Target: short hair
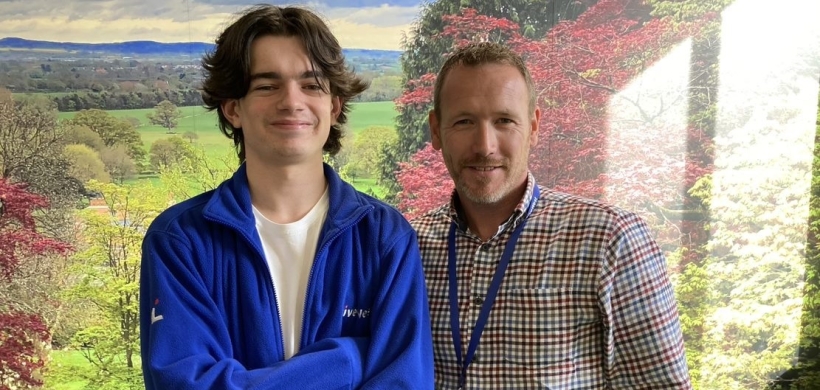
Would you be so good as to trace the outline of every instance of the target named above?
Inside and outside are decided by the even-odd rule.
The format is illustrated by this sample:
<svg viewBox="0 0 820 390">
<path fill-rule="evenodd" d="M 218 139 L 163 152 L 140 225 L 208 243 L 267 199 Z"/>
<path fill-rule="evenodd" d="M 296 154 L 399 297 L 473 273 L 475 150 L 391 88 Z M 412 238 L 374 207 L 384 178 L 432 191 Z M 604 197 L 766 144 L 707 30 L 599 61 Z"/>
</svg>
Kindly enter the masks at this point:
<svg viewBox="0 0 820 390">
<path fill-rule="evenodd" d="M 337 119 L 337 124 L 331 125 L 329 136 L 323 147 L 324 151 L 334 156 L 340 149 L 343 135 L 341 126 L 347 122 L 347 114 L 350 110 L 350 101 L 368 87 L 368 83 L 360 78 L 346 65 L 340 44 L 320 17 L 309 10 L 298 7 L 282 7 L 260 4 L 250 8 L 220 34 L 216 41 L 215 50 L 204 56 L 202 62 L 205 78 L 202 88 L 202 95 L 205 107 L 218 112 L 220 131 L 234 142 L 240 162 L 245 160 L 244 135 L 242 129 L 233 126 L 222 111 L 221 104 L 227 100 L 244 98 L 250 88 L 251 46 L 255 39 L 262 36 L 275 36 L 296 37 L 304 44 L 313 68 L 329 81 L 329 94 L 342 100 L 342 107 Z"/>
<path fill-rule="evenodd" d="M 490 42 L 482 42 L 478 43 L 470 43 L 454 51 L 447 59 L 439 71 L 435 82 L 434 91 L 434 113 L 439 120 L 441 117 L 441 91 L 447 76 L 452 69 L 459 65 L 471 67 L 475 67 L 487 64 L 501 64 L 514 66 L 524 78 L 529 94 L 529 111 L 534 112 L 536 103 L 536 95 L 534 83 L 522 57 L 517 54 L 502 44 Z"/>
</svg>

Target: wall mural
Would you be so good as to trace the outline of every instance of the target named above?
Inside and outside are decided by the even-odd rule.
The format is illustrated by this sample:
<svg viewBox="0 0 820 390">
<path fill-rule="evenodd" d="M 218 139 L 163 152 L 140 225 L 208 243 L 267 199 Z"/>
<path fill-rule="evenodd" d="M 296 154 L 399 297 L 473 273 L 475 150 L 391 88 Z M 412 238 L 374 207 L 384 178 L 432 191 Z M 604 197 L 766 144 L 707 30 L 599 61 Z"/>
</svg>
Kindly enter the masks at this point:
<svg viewBox="0 0 820 390">
<path fill-rule="evenodd" d="M 637 212 L 648 222 L 665 253 L 676 290 L 690 368 L 695 389 L 786 389 L 820 383 L 820 219 L 820 165 L 816 143 L 820 81 L 820 4 L 812 0 L 784 0 L 776 4 L 762 0 L 444 0 L 425 2 L 414 0 L 344 1 L 302 3 L 322 14 L 338 37 L 351 67 L 371 81 L 371 88 L 356 100 L 341 153 L 326 160 L 360 190 L 392 203 L 410 219 L 446 201 L 453 189 L 439 153 L 431 148 L 427 120 L 436 73 L 449 51 L 471 41 L 501 41 L 524 57 L 536 84 L 541 115 L 539 141 L 531 150 L 530 167 L 538 182 L 556 190 L 600 199 Z M 216 127 L 216 115 L 202 108 L 200 59 L 236 12 L 255 2 L 242 0 L 63 1 L 56 8 L 46 0 L 0 2 L 0 286 L 0 389 L 45 385 L 49 388 L 139 388 L 141 384 L 137 306 L 141 233 L 160 209 L 216 186 L 237 167 L 235 151 Z"/>
</svg>

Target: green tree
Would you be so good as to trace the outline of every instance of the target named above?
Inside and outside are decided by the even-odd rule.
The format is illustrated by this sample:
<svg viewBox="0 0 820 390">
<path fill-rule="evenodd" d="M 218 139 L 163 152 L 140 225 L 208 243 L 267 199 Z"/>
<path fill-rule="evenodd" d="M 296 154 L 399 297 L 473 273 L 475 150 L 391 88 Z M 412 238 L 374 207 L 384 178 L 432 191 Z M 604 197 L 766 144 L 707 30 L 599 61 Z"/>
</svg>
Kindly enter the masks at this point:
<svg viewBox="0 0 820 390">
<path fill-rule="evenodd" d="M 27 183 L 29 191 L 46 197 L 49 201 L 49 211 L 37 214 L 39 228 L 48 236 L 69 240 L 72 223 L 70 214 L 84 193 L 83 186 L 81 182 L 68 174 L 68 161 L 63 157 L 64 137 L 64 127 L 57 125 L 57 113 L 52 104 L 29 100 L 18 102 L 12 99 L 10 93 L 4 93 L 0 88 L 0 177 L 9 181 Z"/>
<path fill-rule="evenodd" d="M 106 170 L 113 181 L 122 185 L 125 181 L 136 177 L 137 171 L 137 167 L 132 158 L 129 156 L 128 151 L 124 145 L 114 145 L 116 146 L 104 148 L 100 154 L 100 157 L 105 166 Z"/>
<path fill-rule="evenodd" d="M 380 172 L 380 168 L 385 162 L 385 158 L 384 149 L 388 146 L 393 146 L 397 140 L 397 135 L 393 128 L 382 126 L 372 126 L 364 129 L 356 135 L 346 168 L 349 174 L 354 174 L 360 177 L 371 177 L 378 176 Z"/>
<path fill-rule="evenodd" d="M 183 164 L 192 157 L 192 147 L 190 143 L 177 136 L 165 138 L 154 141 L 150 148 L 149 155 L 150 163 L 153 169 L 158 172 L 164 167 L 173 166 Z"/>
<path fill-rule="evenodd" d="M 168 197 L 175 202 L 180 202 L 199 194 L 214 189 L 221 183 L 232 175 L 239 168 L 234 149 L 226 147 L 220 155 L 207 154 L 201 146 L 191 148 L 189 157 L 179 164 L 164 166 L 160 171 L 160 178 L 161 182 L 168 192 Z"/>
<path fill-rule="evenodd" d="M 192 131 L 188 131 L 184 133 L 183 132 L 182 137 L 187 140 L 191 143 L 195 142 L 199 137 L 197 133 Z"/>
<path fill-rule="evenodd" d="M 127 388 L 138 389 L 142 386 L 138 362 L 139 342 L 139 320 L 138 311 L 141 244 L 145 231 L 156 216 L 169 205 L 163 190 L 147 181 L 143 181 L 130 185 L 105 184 L 93 181 L 88 184 L 89 190 L 99 194 L 105 204 L 103 211 L 88 209 L 82 212 L 81 250 L 74 256 L 75 262 L 69 275 L 78 281 L 67 293 L 68 299 L 90 303 L 89 312 L 92 316 L 88 324 L 74 336 L 73 343 L 96 369 L 93 377 L 87 378 L 95 388 Z"/>
<path fill-rule="evenodd" d="M 85 145 L 98 152 L 100 152 L 106 147 L 101 137 L 96 133 L 87 127 L 83 126 L 67 125 L 65 127 L 64 142 L 67 144 L 80 144 Z"/>
<path fill-rule="evenodd" d="M 86 145 L 80 144 L 72 144 L 65 147 L 63 154 L 69 163 L 69 174 L 84 183 L 92 179 L 102 182 L 110 182 L 110 176 L 106 170 L 106 166 L 101 160 L 98 152 Z"/>
<path fill-rule="evenodd" d="M 84 126 L 88 128 L 99 135 L 105 145 L 111 147 L 118 145 L 124 145 L 129 155 L 136 164 L 140 166 L 144 160 L 146 155 L 142 140 L 139 133 L 132 124 L 125 120 L 117 118 L 106 112 L 98 109 L 81 110 L 71 119 L 67 121 L 68 124 L 78 126 Z"/>
<path fill-rule="evenodd" d="M 785 372 L 775 381 L 770 385 L 769 389 L 786 390 L 793 390 L 814 389 L 820 382 L 820 95 L 818 95 L 818 108 L 814 146 L 807 235 L 806 246 L 805 283 L 803 291 L 801 323 L 798 354 L 797 361 L 793 368 Z"/>
<path fill-rule="evenodd" d="M 163 127 L 167 129 L 167 133 L 172 134 L 178 123 L 178 119 L 182 116 L 182 112 L 172 102 L 165 100 L 156 105 L 154 112 L 148 113 L 147 117 L 152 124 Z"/>
<path fill-rule="evenodd" d="M 680 278 L 678 296 L 687 352 L 687 357 L 694 386 L 700 388 L 702 380 L 701 375 L 706 348 L 705 331 L 708 315 L 712 309 L 707 298 L 713 293 L 706 290 L 711 286 L 706 268 L 711 259 L 708 244 L 711 239 L 710 219 L 712 219 L 709 204 L 704 202 L 709 196 L 697 191 L 698 186 L 711 186 L 712 177 L 708 174 L 714 165 L 714 150 L 713 143 L 716 135 L 717 107 L 719 65 L 719 58 L 721 42 L 721 11 L 734 0 L 646 0 L 653 7 L 652 16 L 659 18 L 665 18 L 678 25 L 696 23 L 702 23 L 699 33 L 692 37 L 691 57 L 689 67 L 687 153 L 686 152 L 688 176 L 697 180 L 684 183 L 681 193 L 684 212 L 698 217 L 680 221 L 682 245 L 678 252 L 680 256 L 680 267 L 683 271 Z"/>
</svg>

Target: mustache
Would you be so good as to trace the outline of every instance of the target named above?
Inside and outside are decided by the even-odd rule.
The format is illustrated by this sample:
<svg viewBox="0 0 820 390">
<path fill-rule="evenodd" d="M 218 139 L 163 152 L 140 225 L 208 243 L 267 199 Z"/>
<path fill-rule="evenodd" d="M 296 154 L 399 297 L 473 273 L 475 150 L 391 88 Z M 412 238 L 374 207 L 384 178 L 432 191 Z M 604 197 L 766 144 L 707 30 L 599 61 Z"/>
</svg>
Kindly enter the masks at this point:
<svg viewBox="0 0 820 390">
<path fill-rule="evenodd" d="M 477 156 L 472 158 L 460 161 L 462 166 L 507 166 L 507 159 L 488 158 L 490 157 Z"/>
</svg>

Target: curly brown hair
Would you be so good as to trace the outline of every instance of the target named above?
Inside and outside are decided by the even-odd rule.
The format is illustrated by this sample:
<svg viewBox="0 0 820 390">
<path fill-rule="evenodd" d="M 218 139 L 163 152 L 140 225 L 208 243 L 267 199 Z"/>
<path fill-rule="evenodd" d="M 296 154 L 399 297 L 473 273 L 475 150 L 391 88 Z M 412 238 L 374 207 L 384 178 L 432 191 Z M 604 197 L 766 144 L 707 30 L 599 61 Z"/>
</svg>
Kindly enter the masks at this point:
<svg viewBox="0 0 820 390">
<path fill-rule="evenodd" d="M 241 128 L 235 128 L 228 120 L 221 108 L 223 102 L 244 97 L 248 92 L 250 84 L 251 45 L 256 38 L 269 35 L 291 37 L 297 37 L 304 45 L 314 69 L 319 69 L 322 76 L 328 79 L 330 95 L 341 98 L 342 108 L 335 124 L 331 126 L 328 138 L 323 147 L 324 152 L 334 155 L 341 149 L 342 127 L 347 121 L 347 114 L 350 109 L 350 101 L 368 87 L 368 83 L 357 76 L 346 65 L 340 44 L 320 17 L 308 9 L 297 7 L 282 7 L 260 4 L 247 9 L 217 37 L 215 49 L 203 57 L 202 63 L 205 78 L 202 88 L 202 95 L 206 109 L 218 111 L 220 131 L 234 142 L 240 162 L 245 160 L 244 134 Z"/>
</svg>

